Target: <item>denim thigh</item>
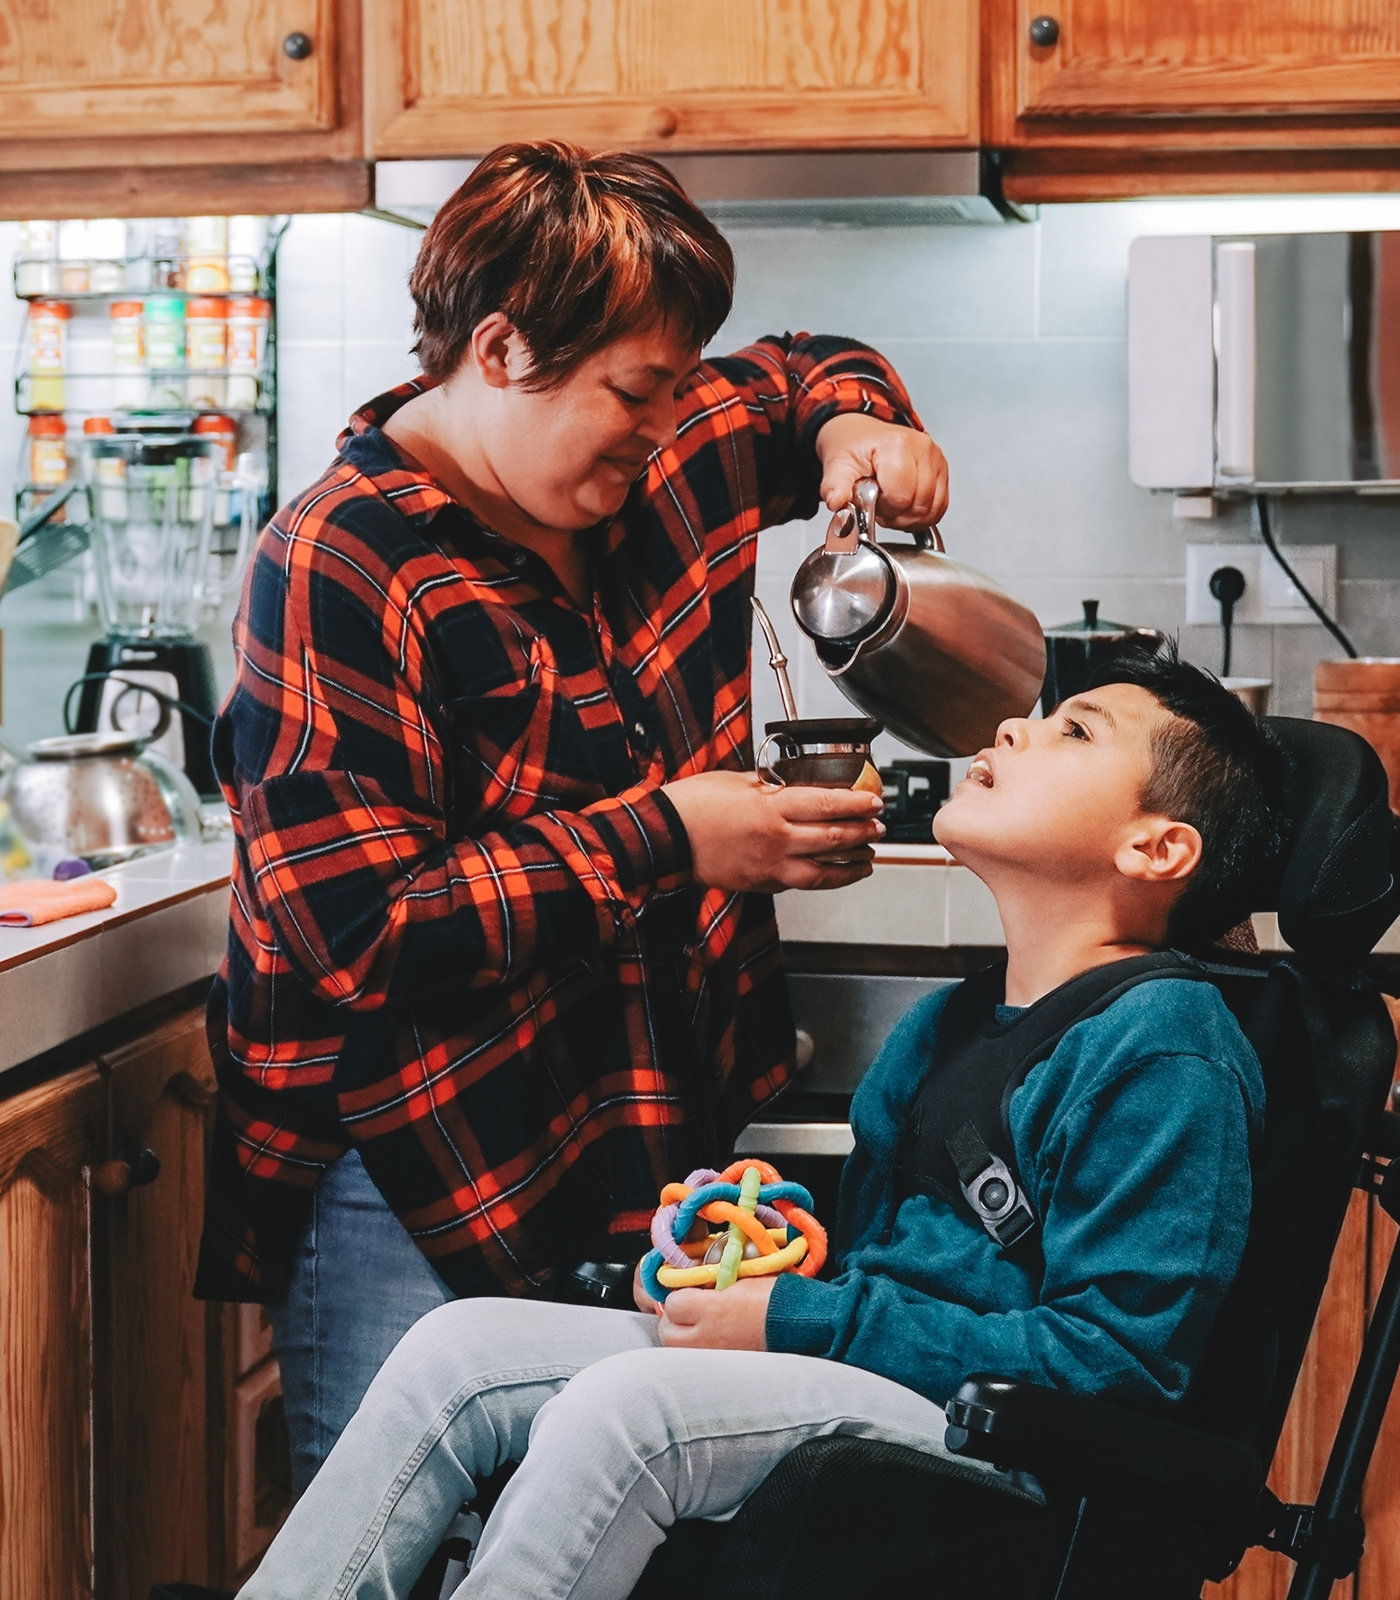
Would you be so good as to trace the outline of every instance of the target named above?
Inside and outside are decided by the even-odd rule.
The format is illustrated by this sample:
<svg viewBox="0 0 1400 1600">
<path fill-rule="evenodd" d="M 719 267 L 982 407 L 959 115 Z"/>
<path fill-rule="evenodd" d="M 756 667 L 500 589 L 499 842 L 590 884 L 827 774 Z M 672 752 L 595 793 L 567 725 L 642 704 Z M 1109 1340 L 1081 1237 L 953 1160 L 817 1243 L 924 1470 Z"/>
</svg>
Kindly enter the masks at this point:
<svg viewBox="0 0 1400 1600">
<path fill-rule="evenodd" d="M 269 1308 L 281 1376 L 292 1461 L 293 1489 L 300 1495 L 316 1472 L 359 1405 L 373 1377 L 405 1332 L 424 1315 L 455 1298 L 378 1192 L 357 1153 L 352 1151 L 333 1164 L 319 1180 L 285 1299 Z"/>
</svg>

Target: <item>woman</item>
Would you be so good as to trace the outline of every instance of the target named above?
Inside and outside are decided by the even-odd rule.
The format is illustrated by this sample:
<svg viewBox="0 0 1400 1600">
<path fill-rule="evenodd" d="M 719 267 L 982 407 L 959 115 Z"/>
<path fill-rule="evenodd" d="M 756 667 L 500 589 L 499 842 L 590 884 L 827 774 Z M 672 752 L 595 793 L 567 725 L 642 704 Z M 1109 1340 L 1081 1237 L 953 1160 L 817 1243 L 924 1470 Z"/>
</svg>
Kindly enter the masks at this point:
<svg viewBox="0 0 1400 1600">
<path fill-rule="evenodd" d="M 847 500 L 857 477 L 879 470 L 886 521 L 912 527 L 942 514 L 946 468 L 890 368 L 873 352 L 837 339 L 782 338 L 702 366 L 699 352 L 729 313 L 733 258 L 719 234 L 655 162 L 544 143 L 490 154 L 433 221 L 411 280 L 423 375 L 355 415 L 325 476 L 275 517 L 258 543 L 237 628 L 238 678 L 216 728 L 216 756 L 238 837 L 229 953 L 210 1008 L 222 1093 L 198 1292 L 270 1301 L 298 1486 L 305 1486 L 401 1333 L 426 1312 L 458 1295 L 546 1295 L 581 1260 L 636 1258 L 660 1184 L 729 1149 L 733 1132 L 787 1081 L 793 1043 L 769 894 L 786 887 L 835 888 L 867 875 L 880 802 L 857 793 L 763 787 L 750 771 L 749 606 L 758 530 Z"/>
</svg>

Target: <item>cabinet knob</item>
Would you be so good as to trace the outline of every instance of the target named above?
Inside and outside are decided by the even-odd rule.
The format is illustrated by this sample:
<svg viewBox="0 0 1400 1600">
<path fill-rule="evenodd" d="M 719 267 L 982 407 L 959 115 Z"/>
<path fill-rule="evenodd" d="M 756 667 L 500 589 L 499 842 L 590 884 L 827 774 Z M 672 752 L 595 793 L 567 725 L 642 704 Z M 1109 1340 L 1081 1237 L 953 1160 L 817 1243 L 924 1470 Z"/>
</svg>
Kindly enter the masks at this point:
<svg viewBox="0 0 1400 1600">
<path fill-rule="evenodd" d="M 1060 26 L 1055 16 L 1041 15 L 1033 19 L 1029 26 L 1030 41 L 1036 46 L 1048 48 L 1057 44 L 1060 34 Z"/>
<path fill-rule="evenodd" d="M 650 112 L 647 123 L 648 136 L 660 138 L 670 138 L 679 130 L 680 118 L 676 111 L 667 107 L 656 107 Z"/>
<path fill-rule="evenodd" d="M 313 51 L 313 40 L 304 32 L 297 31 L 288 34 L 282 41 L 283 53 L 292 60 L 301 61 L 310 57 Z"/>
<path fill-rule="evenodd" d="M 115 1159 L 102 1163 L 94 1169 L 92 1179 L 94 1187 L 105 1196 L 116 1197 L 129 1193 L 132 1189 L 152 1183 L 159 1175 L 161 1164 L 155 1152 L 149 1149 L 141 1149 L 133 1154 L 129 1160 Z"/>
</svg>

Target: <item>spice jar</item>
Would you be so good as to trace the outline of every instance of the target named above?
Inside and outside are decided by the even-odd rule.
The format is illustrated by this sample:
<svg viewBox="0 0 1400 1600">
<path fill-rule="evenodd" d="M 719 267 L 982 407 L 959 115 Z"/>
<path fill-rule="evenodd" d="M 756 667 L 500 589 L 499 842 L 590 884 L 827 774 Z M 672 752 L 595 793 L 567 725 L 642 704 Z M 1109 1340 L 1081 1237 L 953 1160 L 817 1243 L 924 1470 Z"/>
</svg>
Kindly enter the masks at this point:
<svg viewBox="0 0 1400 1600">
<path fill-rule="evenodd" d="M 28 460 L 27 465 L 27 479 L 30 486 L 51 489 L 62 485 L 68 478 L 68 462 L 65 419 L 60 415 L 50 413 L 31 417 L 27 429 Z"/>
<path fill-rule="evenodd" d="M 185 373 L 186 331 L 184 302 L 179 295 L 159 294 L 148 297 L 144 305 L 144 334 L 147 371 L 149 375 L 148 405 L 154 408 L 185 406 L 187 393 Z"/>
<path fill-rule="evenodd" d="M 64 375 L 66 364 L 67 329 L 72 310 L 61 301 L 33 300 L 29 306 L 27 321 L 28 365 L 30 376 L 28 409 L 39 411 L 61 411 L 64 406 Z"/>
<path fill-rule="evenodd" d="M 150 250 L 152 261 L 152 287 L 159 289 L 179 289 L 184 283 L 180 218 L 154 218 L 151 229 Z"/>
<path fill-rule="evenodd" d="M 58 288 L 58 272 L 56 258 L 57 229 L 52 220 L 21 221 L 19 232 L 19 248 L 15 272 L 15 292 L 21 297 L 52 295 Z"/>
<path fill-rule="evenodd" d="M 184 241 L 186 256 L 184 286 L 189 291 L 204 294 L 228 292 L 229 286 L 229 222 L 226 216 L 202 216 L 185 218 Z"/>
<path fill-rule="evenodd" d="M 227 325 L 224 300 L 215 298 L 190 298 L 185 305 L 187 358 L 190 371 L 187 387 L 187 405 L 199 408 L 216 408 L 223 405 L 226 399 Z"/>
<path fill-rule="evenodd" d="M 267 216 L 236 215 L 228 218 L 228 263 L 229 287 L 234 293 L 255 294 L 260 287 L 260 267 L 267 248 L 270 228 Z"/>
<path fill-rule="evenodd" d="M 89 287 L 93 293 L 110 293 L 125 288 L 126 223 L 120 218 L 93 219 L 88 223 Z"/>
<path fill-rule="evenodd" d="M 219 413 L 207 413 L 195 419 L 191 431 L 196 435 L 210 437 L 218 446 L 217 462 L 220 471 L 233 472 L 236 465 L 238 429 L 235 418 Z"/>
<path fill-rule="evenodd" d="M 137 299 L 112 302 L 109 313 L 112 342 L 112 368 L 115 375 L 114 401 L 117 406 L 125 408 L 139 408 L 146 404 L 149 391 L 146 375 L 146 365 L 142 302 Z"/>
<path fill-rule="evenodd" d="M 231 409 L 250 410 L 256 408 L 271 316 L 271 304 L 260 297 L 235 298 L 228 303 L 228 378 L 226 403 Z"/>
<path fill-rule="evenodd" d="M 69 219 L 58 222 L 57 241 L 59 264 L 59 290 L 65 294 L 87 293 L 90 287 L 89 264 L 88 223 L 86 219 Z"/>
<path fill-rule="evenodd" d="M 124 457 L 115 451 L 99 454 L 89 450 L 89 479 L 97 488 L 97 503 L 103 518 L 109 522 L 124 521 L 127 514 L 126 479 L 126 462 Z M 114 435 L 116 431 L 110 418 L 103 416 L 91 416 L 83 421 L 84 442 Z"/>
</svg>

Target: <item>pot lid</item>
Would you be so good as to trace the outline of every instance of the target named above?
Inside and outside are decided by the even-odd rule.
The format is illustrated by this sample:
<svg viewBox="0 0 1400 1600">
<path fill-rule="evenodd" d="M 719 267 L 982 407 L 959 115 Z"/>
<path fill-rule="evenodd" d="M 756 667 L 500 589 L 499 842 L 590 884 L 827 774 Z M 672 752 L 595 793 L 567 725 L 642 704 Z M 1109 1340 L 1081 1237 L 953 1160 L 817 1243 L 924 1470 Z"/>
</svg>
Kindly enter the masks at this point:
<svg viewBox="0 0 1400 1600">
<path fill-rule="evenodd" d="M 1163 637 L 1158 630 L 1099 618 L 1098 613 L 1099 603 L 1098 599 L 1086 599 L 1081 602 L 1083 610 L 1083 618 L 1045 629 L 1046 638 L 1065 637 L 1083 638 L 1089 636 L 1105 638 L 1135 636 L 1145 637 L 1150 636 L 1159 640 Z"/>
<path fill-rule="evenodd" d="M 139 753 L 147 741 L 144 734 L 112 732 L 91 732 L 40 739 L 26 746 L 30 756 L 37 760 L 70 760 L 84 757 Z"/>
</svg>

